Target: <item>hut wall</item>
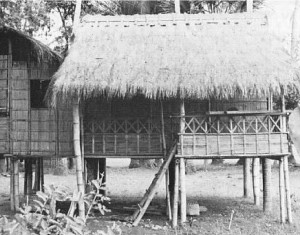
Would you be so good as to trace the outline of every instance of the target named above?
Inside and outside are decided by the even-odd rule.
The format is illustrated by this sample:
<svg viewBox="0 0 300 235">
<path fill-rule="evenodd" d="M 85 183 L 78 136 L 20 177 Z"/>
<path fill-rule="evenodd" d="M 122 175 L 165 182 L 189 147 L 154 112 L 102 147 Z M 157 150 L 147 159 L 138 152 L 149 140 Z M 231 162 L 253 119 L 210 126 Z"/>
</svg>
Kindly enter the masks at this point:
<svg viewBox="0 0 300 235">
<path fill-rule="evenodd" d="M 9 149 L 9 144 L 8 137 L 9 139 L 8 131 L 8 127 L 9 119 L 7 115 L 8 103 L 8 82 L 9 70 L 8 66 L 9 56 L 7 55 L 1 55 L 0 53 L 0 153 L 7 153 Z"/>
<path fill-rule="evenodd" d="M 83 115 L 84 125 L 84 145 L 85 155 L 112 156 L 126 157 L 126 156 L 149 157 L 162 157 L 162 145 L 160 113 L 160 109 L 159 102 L 154 102 L 141 96 L 137 96 L 130 99 L 104 99 L 106 98 L 92 99 L 85 102 L 84 117 Z"/>
<path fill-rule="evenodd" d="M 72 120 L 71 109 L 64 107 L 56 111 L 45 106 L 35 106 L 43 103 L 43 99 L 44 97 L 34 93 L 36 88 L 33 81 L 37 81 L 37 84 L 50 81 L 51 75 L 55 72 L 55 68 L 48 67 L 47 62 L 42 65 L 43 66 L 32 63 L 28 66 L 29 63 L 21 61 L 14 61 L 12 69 L 11 90 L 11 133 L 12 153 L 19 155 L 53 156 L 69 156 L 73 154 L 72 145 Z M 43 96 L 46 88 L 42 87 Z"/>
</svg>

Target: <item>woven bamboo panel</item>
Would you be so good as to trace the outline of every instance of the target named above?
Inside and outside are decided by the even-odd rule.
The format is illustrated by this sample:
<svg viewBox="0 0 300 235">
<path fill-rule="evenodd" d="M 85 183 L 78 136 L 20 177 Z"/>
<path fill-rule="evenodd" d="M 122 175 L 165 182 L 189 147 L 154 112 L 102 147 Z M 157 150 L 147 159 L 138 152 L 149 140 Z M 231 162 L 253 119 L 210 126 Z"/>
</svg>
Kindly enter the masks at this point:
<svg viewBox="0 0 300 235">
<path fill-rule="evenodd" d="M 186 134 L 182 137 L 183 145 L 179 144 L 178 149 L 178 155 L 191 156 L 216 156 L 243 155 L 248 156 L 250 155 L 255 156 L 266 155 L 286 154 L 289 152 L 288 147 L 288 143 L 287 134 L 277 133 L 273 133 L 271 134 L 259 134 L 261 135 L 250 134 L 242 135 L 244 134 L 236 135 L 200 135 Z"/>
<path fill-rule="evenodd" d="M 111 120 L 105 120 L 85 123 L 84 146 L 85 154 L 114 155 L 121 155 L 125 156 L 138 155 L 155 155 L 153 154 L 162 155 L 162 143 L 160 131 L 157 122 L 154 122 L 147 119 L 142 120 L 140 119 L 126 119 L 122 120 L 118 119 L 113 119 Z"/>
</svg>

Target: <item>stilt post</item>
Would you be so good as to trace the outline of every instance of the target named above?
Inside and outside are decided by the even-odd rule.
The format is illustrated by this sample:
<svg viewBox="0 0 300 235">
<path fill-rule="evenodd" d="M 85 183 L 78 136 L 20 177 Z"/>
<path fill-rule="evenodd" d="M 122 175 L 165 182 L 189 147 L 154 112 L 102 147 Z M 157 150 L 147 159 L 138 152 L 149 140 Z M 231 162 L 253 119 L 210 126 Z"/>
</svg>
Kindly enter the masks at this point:
<svg viewBox="0 0 300 235">
<path fill-rule="evenodd" d="M 180 158 L 180 197 L 181 215 L 181 224 L 185 223 L 186 221 L 186 191 L 185 172 L 185 160 L 184 158 Z M 185 132 L 185 108 L 184 101 L 182 98 L 180 105 L 180 114 L 181 118 L 180 121 L 180 132 L 181 134 Z M 181 144 L 183 144 L 182 142 L 181 140 Z M 182 134 L 181 137 L 182 139 Z"/>
<path fill-rule="evenodd" d="M 81 156 L 80 139 L 80 129 L 79 106 L 79 102 L 77 99 L 73 104 L 73 136 L 74 152 L 76 160 L 76 168 L 77 188 L 79 193 L 80 191 L 81 195 L 81 196 L 78 203 L 79 205 L 79 216 L 84 219 L 85 219 L 85 211 L 83 198 L 84 192 L 84 187 L 82 169 L 82 160 Z"/>
<path fill-rule="evenodd" d="M 10 205 L 11 211 L 14 211 L 15 207 L 15 203 L 14 199 L 15 201 L 14 194 L 14 161 L 13 156 L 10 160 Z"/>
<path fill-rule="evenodd" d="M 186 221 L 186 193 L 185 170 L 185 163 L 184 158 L 180 158 L 180 199 L 181 219 L 181 224 L 184 224 Z"/>
<path fill-rule="evenodd" d="M 17 211 L 18 211 L 20 203 L 19 202 L 19 168 L 18 163 L 20 162 L 16 159 L 13 160 L 14 176 L 14 186 L 13 184 L 14 190 L 14 210 Z"/>
<path fill-rule="evenodd" d="M 260 181 L 259 172 L 260 162 L 259 158 L 253 158 L 252 168 L 253 180 L 253 190 L 254 200 L 254 204 L 258 206 L 259 204 L 260 206 Z"/>
<path fill-rule="evenodd" d="M 165 128 L 164 115 L 164 111 L 163 104 L 162 100 L 160 100 L 161 112 L 161 126 L 162 142 L 162 146 L 164 161 L 166 160 L 167 154 L 167 147 L 165 133 Z M 169 182 L 169 174 L 168 169 L 165 174 L 166 195 L 166 213 L 168 216 L 170 221 L 172 219 L 171 204 L 170 199 Z"/>
<path fill-rule="evenodd" d="M 290 192 L 289 172 L 288 165 L 288 156 L 285 156 L 283 159 L 284 162 L 283 163 L 284 178 L 285 184 L 286 202 L 287 214 L 287 221 L 288 223 L 292 223 L 293 222 L 292 217 L 291 203 Z"/>
<path fill-rule="evenodd" d="M 179 190 L 179 163 L 177 159 L 175 161 L 175 174 L 174 191 L 174 196 L 172 210 L 173 214 L 172 219 L 172 226 L 173 228 L 177 227 L 178 221 L 178 208 Z"/>
<path fill-rule="evenodd" d="M 244 177 L 244 197 L 246 198 L 250 197 L 250 190 L 251 178 L 250 165 L 251 159 L 247 158 L 245 158 L 244 161 L 243 171 Z"/>
<path fill-rule="evenodd" d="M 279 161 L 279 187 L 280 205 L 280 219 L 281 223 L 285 223 L 286 221 L 286 212 L 285 207 L 286 209 L 285 203 L 284 180 L 283 157 L 281 157 Z"/>
<path fill-rule="evenodd" d="M 263 210 L 266 212 L 271 212 L 272 210 L 272 200 L 271 185 L 272 173 L 271 164 L 271 160 L 264 157 L 262 166 L 263 170 Z"/>
</svg>

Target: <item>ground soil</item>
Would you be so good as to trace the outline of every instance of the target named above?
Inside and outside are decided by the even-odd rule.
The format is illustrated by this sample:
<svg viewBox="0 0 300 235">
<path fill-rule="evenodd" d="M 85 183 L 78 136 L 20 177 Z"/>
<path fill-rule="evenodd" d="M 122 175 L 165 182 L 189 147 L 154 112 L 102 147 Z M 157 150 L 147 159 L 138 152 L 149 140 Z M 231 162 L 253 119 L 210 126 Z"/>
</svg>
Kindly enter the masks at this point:
<svg viewBox="0 0 300 235">
<path fill-rule="evenodd" d="M 279 223 L 278 167 L 274 166 L 272 178 L 273 186 L 273 212 L 267 215 L 263 213 L 262 206 L 254 206 L 252 197 L 248 199 L 243 199 L 243 187 L 242 166 L 236 166 L 216 166 L 210 167 L 206 170 L 201 170 L 186 177 L 188 203 L 198 203 L 202 206 L 207 207 L 208 211 L 202 213 L 197 217 L 189 218 L 189 221 L 183 226 L 175 230 L 171 228 L 166 216 L 162 214 L 165 210 L 164 202 L 165 194 L 165 186 L 164 181 L 160 186 L 157 194 L 151 205 L 151 213 L 146 214 L 139 226 L 134 228 L 125 222 L 126 217 L 132 214 L 132 207 L 137 204 L 150 184 L 154 176 L 157 172 L 157 169 L 129 169 L 126 167 L 109 167 L 107 174 L 107 193 L 111 200 L 111 206 L 112 212 L 108 213 L 104 216 L 96 215 L 89 220 L 88 224 L 89 228 L 95 231 L 99 229 L 107 230 L 107 226 L 111 226 L 115 223 L 122 231 L 122 234 L 239 234 L 300 234 L 300 168 L 290 167 L 290 180 L 294 225 L 283 225 Z M 1 187 L 0 188 L 0 214 L 5 215 L 13 216 L 9 209 L 9 177 L 0 176 Z M 45 184 L 51 184 L 69 186 L 71 191 L 76 188 L 76 180 L 75 175 L 61 176 L 55 176 L 48 173 L 45 177 Z M 25 175 L 21 174 L 20 181 L 20 190 L 22 191 L 23 180 Z M 233 212 L 233 217 L 231 225 L 229 230 L 230 217 Z"/>
</svg>

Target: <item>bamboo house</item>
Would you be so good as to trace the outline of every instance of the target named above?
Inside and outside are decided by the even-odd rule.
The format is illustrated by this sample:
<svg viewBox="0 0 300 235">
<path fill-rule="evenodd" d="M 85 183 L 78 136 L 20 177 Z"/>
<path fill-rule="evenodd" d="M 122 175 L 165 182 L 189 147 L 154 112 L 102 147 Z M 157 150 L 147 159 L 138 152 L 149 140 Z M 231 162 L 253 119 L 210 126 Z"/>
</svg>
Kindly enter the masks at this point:
<svg viewBox="0 0 300 235">
<path fill-rule="evenodd" d="M 24 190 L 25 194 L 29 194 L 34 190 L 40 190 L 43 184 L 43 173 L 42 160 L 64 156 L 73 156 L 72 137 L 72 118 L 69 117 L 70 110 L 59 108 L 55 110 L 48 107 L 44 101 L 44 97 L 53 74 L 55 73 L 62 61 L 61 57 L 52 51 L 46 46 L 34 39 L 20 32 L 8 27 L 1 26 L 0 29 L 0 131 L 0 154 L 10 158 L 12 163 L 11 196 L 12 207 L 18 207 L 19 198 L 18 177 L 18 160 L 25 160 L 25 186 Z M 33 169 L 36 172 L 34 181 L 33 179 Z"/>
<path fill-rule="evenodd" d="M 99 174 L 99 169 L 105 170 L 105 158 L 118 157 L 143 158 L 165 157 L 165 161 L 142 201 L 133 218 L 136 226 L 153 195 L 156 187 L 169 166 L 169 186 L 171 197 L 167 204 L 172 207 L 173 225 L 177 225 L 177 214 L 179 187 L 181 196 L 181 223 L 186 221 L 185 166 L 185 159 L 244 158 L 244 194 L 249 197 L 250 165 L 249 159 L 253 159 L 253 183 L 255 204 L 259 204 L 260 193 L 259 176 L 259 159 L 263 160 L 263 188 L 264 210 L 268 211 L 271 207 L 270 172 L 270 159 L 280 160 L 280 169 L 281 221 L 286 222 L 284 197 L 287 201 L 288 221 L 291 221 L 291 214 L 287 168 L 287 157 L 289 153 L 286 123 L 287 113 L 283 107 L 279 110 L 272 110 L 272 97 L 282 96 L 287 89 L 298 89 L 297 70 L 292 61 L 290 56 L 282 47 L 281 41 L 270 33 L 267 15 L 258 14 L 206 15 L 180 15 L 176 14 L 127 16 L 86 16 L 76 30 L 75 40 L 64 62 L 55 75 L 51 86 L 52 102 L 54 106 L 59 102 L 70 103 L 74 101 L 73 111 L 74 123 L 79 122 L 79 105 L 81 129 L 73 139 L 78 145 L 80 132 L 80 146 L 74 146 L 78 155 L 83 157 L 90 164 L 92 175 Z M 286 187 L 286 193 L 282 190 Z"/>
</svg>

